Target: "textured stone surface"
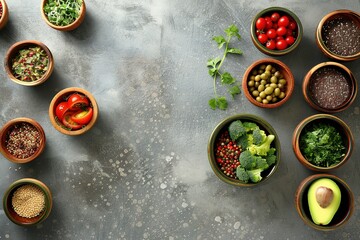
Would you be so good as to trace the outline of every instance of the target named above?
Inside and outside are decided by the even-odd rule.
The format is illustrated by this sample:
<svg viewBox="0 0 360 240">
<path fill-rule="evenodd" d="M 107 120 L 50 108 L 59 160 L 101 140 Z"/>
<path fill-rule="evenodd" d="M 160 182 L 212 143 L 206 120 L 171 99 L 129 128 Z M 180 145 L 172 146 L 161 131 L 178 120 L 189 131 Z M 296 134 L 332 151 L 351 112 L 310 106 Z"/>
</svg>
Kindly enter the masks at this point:
<svg viewBox="0 0 360 240">
<path fill-rule="evenodd" d="M 4 68 L 0 69 L 0 125 L 15 117 L 30 117 L 36 119 L 44 128 L 47 138 L 47 146 L 40 158 L 26 165 L 14 165 L 0 155 L 0 193 L 2 194 L 11 182 L 24 177 L 32 177 L 44 181 L 52 191 L 54 199 L 53 211 L 46 221 L 33 228 L 19 227 L 8 220 L 0 206 L 0 239 L 79 239 L 169 239 L 358 239 L 360 221 L 359 132 L 359 97 L 346 112 L 336 114 L 350 125 L 355 138 L 355 151 L 348 163 L 333 173 L 344 179 L 354 191 L 356 211 L 347 225 L 336 232 L 322 233 L 305 226 L 294 208 L 294 192 L 301 180 L 312 173 L 299 164 L 292 151 L 291 140 L 293 129 L 305 117 L 317 113 L 306 104 L 301 93 L 302 78 L 312 66 L 328 60 L 315 45 L 315 29 L 322 16 L 333 10 L 344 9 L 360 10 L 360 0 L 342 1 L 263 1 L 226 0 L 222 1 L 161 0 L 87 1 L 87 16 L 78 30 L 66 33 L 51 29 L 41 18 L 39 0 L 15 1 L 7 0 L 11 15 L 8 24 L 0 33 L 0 59 L 4 59 L 5 52 L 14 42 L 29 39 L 40 40 L 49 47 L 55 57 L 55 72 L 44 85 L 29 88 L 17 85 L 7 78 Z M 298 49 L 286 57 L 277 57 L 291 68 L 296 79 L 294 94 L 288 103 L 278 109 L 267 110 L 256 108 L 242 95 L 231 102 L 227 111 L 211 111 L 206 103 L 213 94 L 211 77 L 207 74 L 206 62 L 209 58 L 222 54 L 211 38 L 222 33 L 232 22 L 238 26 L 243 37 L 239 45 L 245 55 L 237 57 L 230 56 L 223 66 L 240 80 L 246 68 L 255 60 L 266 57 L 253 46 L 249 32 L 251 20 L 258 11 L 271 6 L 288 7 L 298 15 L 303 23 L 304 37 Z M 221 182 L 213 173 L 208 162 L 206 147 L 211 131 L 221 119 L 233 114 L 245 112 L 256 114 L 266 119 L 277 130 L 282 146 L 282 159 L 280 167 L 274 176 L 262 186 L 250 189 L 236 188 Z M 53 128 L 48 118 L 48 107 L 53 96 L 61 89 L 72 86 L 81 87 L 91 92 L 99 103 L 100 113 L 96 127 L 85 135 L 77 137 L 64 136 Z M 345 63 L 359 80 L 360 76 L 359 62 Z"/>
</svg>

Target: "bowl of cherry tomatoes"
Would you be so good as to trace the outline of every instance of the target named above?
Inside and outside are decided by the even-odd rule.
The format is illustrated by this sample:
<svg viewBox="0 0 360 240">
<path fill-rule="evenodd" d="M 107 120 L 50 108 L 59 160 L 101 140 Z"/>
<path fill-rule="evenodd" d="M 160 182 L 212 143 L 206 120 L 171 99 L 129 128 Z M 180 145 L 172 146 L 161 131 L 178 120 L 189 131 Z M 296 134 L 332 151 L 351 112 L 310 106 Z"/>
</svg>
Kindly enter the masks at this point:
<svg viewBox="0 0 360 240">
<path fill-rule="evenodd" d="M 289 10 L 285 8 L 279 7 L 270 7 L 259 12 L 254 18 L 251 24 L 251 38 L 254 44 L 258 50 L 268 55 L 273 56 L 279 56 L 284 55 L 294 50 L 299 44 L 302 38 L 303 32 L 302 25 L 300 20 L 294 13 Z"/>
<path fill-rule="evenodd" d="M 73 87 L 64 89 L 55 95 L 50 104 L 49 110 L 49 114 L 50 120 L 55 129 L 64 134 L 73 136 L 74 135 L 80 135 L 86 132 L 93 127 L 97 119 L 98 115 L 98 106 L 96 101 L 92 94 L 84 89 L 75 87 Z"/>
</svg>

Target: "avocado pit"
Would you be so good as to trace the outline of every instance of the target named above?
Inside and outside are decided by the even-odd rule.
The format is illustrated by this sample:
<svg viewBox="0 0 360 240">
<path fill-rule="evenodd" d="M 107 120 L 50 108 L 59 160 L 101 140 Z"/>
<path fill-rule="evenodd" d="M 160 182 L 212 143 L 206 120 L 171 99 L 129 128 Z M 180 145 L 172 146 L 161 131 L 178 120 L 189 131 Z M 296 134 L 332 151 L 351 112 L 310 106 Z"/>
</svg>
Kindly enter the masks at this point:
<svg viewBox="0 0 360 240">
<path fill-rule="evenodd" d="M 321 187 L 318 187 L 315 193 L 316 195 L 316 200 L 320 207 L 325 208 L 329 206 L 333 200 L 334 196 L 333 190 L 324 186 L 319 186 Z"/>
</svg>

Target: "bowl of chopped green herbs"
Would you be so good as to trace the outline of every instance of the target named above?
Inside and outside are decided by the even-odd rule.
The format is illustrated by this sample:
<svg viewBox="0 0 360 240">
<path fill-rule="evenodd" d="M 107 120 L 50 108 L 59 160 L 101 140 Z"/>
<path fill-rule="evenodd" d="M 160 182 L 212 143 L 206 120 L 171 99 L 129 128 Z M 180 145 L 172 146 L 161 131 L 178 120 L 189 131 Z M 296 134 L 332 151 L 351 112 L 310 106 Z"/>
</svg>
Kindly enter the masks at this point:
<svg viewBox="0 0 360 240">
<path fill-rule="evenodd" d="M 293 149 L 296 156 L 300 163 L 311 170 L 325 172 L 338 168 L 347 162 L 352 153 L 354 144 L 354 139 L 351 131 L 348 125 L 342 120 L 334 115 L 326 114 L 316 114 L 302 120 L 295 129 L 293 134 L 292 143 Z"/>
<path fill-rule="evenodd" d="M 214 129 L 210 136 L 208 143 L 208 159 L 212 169 L 217 177 L 223 181 L 234 186 L 249 187 L 257 185 L 264 182 L 272 176 L 279 166 L 281 151 L 279 138 L 273 127 L 265 120 L 255 115 L 249 114 L 238 114 L 226 118 L 219 123 Z"/>
<path fill-rule="evenodd" d="M 54 67 L 54 60 L 51 52 L 48 47 L 44 44 L 38 41 L 34 40 L 24 40 L 26 41 L 21 41 L 14 44 L 10 47 L 6 54 L 4 64 L 5 69 L 10 79 L 16 83 L 21 85 L 28 86 L 33 86 L 41 84 L 45 82 L 51 75 L 53 71 Z"/>
<path fill-rule="evenodd" d="M 83 0 L 42 0 L 41 10 L 42 16 L 46 23 L 51 27 L 57 30 L 62 31 L 70 31 L 78 28 L 83 21 L 85 17 L 86 10 L 85 1 Z"/>
</svg>

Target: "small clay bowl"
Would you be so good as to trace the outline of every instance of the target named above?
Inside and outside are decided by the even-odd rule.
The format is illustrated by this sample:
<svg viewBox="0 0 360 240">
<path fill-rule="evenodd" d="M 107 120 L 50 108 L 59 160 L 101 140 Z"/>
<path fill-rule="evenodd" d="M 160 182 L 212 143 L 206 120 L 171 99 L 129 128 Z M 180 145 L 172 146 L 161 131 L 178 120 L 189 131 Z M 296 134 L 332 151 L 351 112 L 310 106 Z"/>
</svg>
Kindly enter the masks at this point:
<svg viewBox="0 0 360 240">
<path fill-rule="evenodd" d="M 338 177 L 330 174 L 316 174 L 308 177 L 303 180 L 299 185 L 295 194 L 295 206 L 298 213 L 304 223 L 313 228 L 320 231 L 328 231 L 335 230 L 343 226 L 348 222 L 354 211 L 354 196 L 352 191 L 348 185 L 344 181 Z M 341 200 L 339 208 L 331 221 L 328 225 L 318 225 L 314 223 L 310 214 L 309 206 L 308 201 L 308 192 L 311 185 L 315 180 L 326 178 L 333 180 L 337 184 L 340 189 L 341 195 Z"/>
<path fill-rule="evenodd" d="M 0 29 L 4 28 L 8 21 L 9 15 L 9 11 L 6 3 L 5 0 L 0 0 L 0 1 L 2 8 L 2 13 L 0 19 Z"/>
<path fill-rule="evenodd" d="M 216 126 L 212 132 L 208 141 L 207 149 L 208 153 L 208 159 L 212 169 L 217 177 L 224 182 L 234 186 L 241 187 L 252 187 L 257 186 L 268 180 L 272 176 L 273 176 L 278 167 L 280 163 L 281 149 L 279 138 L 276 132 L 272 126 L 266 121 L 260 117 L 250 114 L 237 114 L 224 119 Z M 262 179 L 260 182 L 254 183 L 250 182 L 246 183 L 237 179 L 232 178 L 226 175 L 220 168 L 216 160 L 215 153 L 217 140 L 221 133 L 227 129 L 232 122 L 237 120 L 241 120 L 243 122 L 252 122 L 257 124 L 261 129 L 265 131 L 267 135 L 271 134 L 275 136 L 275 138 L 271 144 L 272 147 L 276 148 L 276 163 L 265 170 L 261 173 Z"/>
<path fill-rule="evenodd" d="M 11 120 L 5 124 L 2 128 L 0 132 L 0 140 L 1 138 L 0 150 L 4 157 L 5 157 L 10 161 L 16 163 L 26 163 L 32 161 L 38 157 L 43 151 L 45 147 L 45 145 L 46 139 L 44 130 L 38 122 L 30 118 L 17 118 Z M 17 126 L 24 123 L 26 123 L 34 127 L 35 127 L 39 134 L 39 146 L 33 154 L 25 158 L 19 158 L 11 154 L 7 148 L 6 144 L 8 137 L 9 132 L 16 126 Z"/>
<path fill-rule="evenodd" d="M 54 67 L 54 60 L 51 52 L 46 45 L 38 41 L 34 40 L 27 40 L 25 41 L 21 41 L 14 44 L 10 47 L 6 54 L 4 63 L 5 69 L 10 79 L 14 82 L 21 85 L 26 86 L 35 86 L 44 83 L 51 75 L 53 71 Z M 48 69 L 42 77 L 35 81 L 23 81 L 16 78 L 13 73 L 12 66 L 12 62 L 20 50 L 30 47 L 35 47 L 39 47 L 44 50 L 47 55 L 49 60 L 48 65 Z"/>
<path fill-rule="evenodd" d="M 95 99 L 92 94 L 84 89 L 75 87 L 71 87 L 62 90 L 55 95 L 52 100 L 49 107 L 49 114 L 50 120 L 55 129 L 62 133 L 66 135 L 74 136 L 75 135 L 79 135 L 83 134 L 88 131 L 93 127 L 97 120 L 99 111 L 97 103 Z M 87 97 L 93 110 L 93 115 L 89 123 L 88 123 L 81 128 L 76 130 L 72 130 L 66 127 L 60 120 L 56 115 L 56 109 L 59 103 L 66 102 L 69 96 L 74 93 L 78 93 Z"/>
<path fill-rule="evenodd" d="M 330 113 L 334 113 L 346 110 L 354 101 L 358 92 L 357 82 L 351 71 L 345 66 L 336 62 L 323 62 L 313 67 L 304 77 L 302 89 L 305 100 L 313 108 L 321 112 Z"/>
<path fill-rule="evenodd" d="M 339 61 L 352 61 L 360 58 L 360 48 L 359 37 L 360 31 L 360 17 L 359 13 L 349 10 L 337 10 L 329 13 L 322 18 L 317 27 L 316 32 L 316 41 L 317 45 L 322 52 L 329 58 Z M 331 32 L 339 33 L 334 36 L 330 35 Z"/>
<path fill-rule="evenodd" d="M 306 118 L 299 123 L 293 132 L 292 143 L 293 150 L 299 162 L 308 169 L 320 172 L 327 172 L 338 168 L 347 162 L 351 155 L 353 150 L 354 144 L 354 138 L 352 133 L 350 129 L 346 123 L 342 120 L 334 115 L 326 114 L 317 114 Z M 300 145 L 300 139 L 303 133 L 303 130 L 308 126 L 310 126 L 315 123 L 327 123 L 330 125 L 335 127 L 339 132 L 343 140 L 345 147 L 345 154 L 339 163 L 328 167 L 318 166 L 309 162 L 305 157 L 302 152 Z"/>
<path fill-rule="evenodd" d="M 271 7 L 263 10 L 256 14 L 251 23 L 251 31 L 250 29 L 251 37 L 252 41 L 256 48 L 261 51 L 261 52 L 270 56 L 281 56 L 289 53 L 296 49 L 302 40 L 303 30 L 301 22 L 297 15 L 288 9 L 280 7 Z M 274 49 L 272 50 L 268 48 L 259 41 L 257 36 L 256 21 L 261 17 L 265 17 L 269 16 L 270 17 L 275 12 L 279 13 L 280 16 L 286 16 L 292 21 L 296 22 L 297 28 L 293 31 L 295 32 L 294 39 L 295 37 L 295 42 L 283 50 Z M 266 33 L 266 30 L 263 32 Z"/>
<path fill-rule="evenodd" d="M 256 106 L 264 108 L 276 108 L 282 105 L 289 100 L 293 92 L 294 88 L 294 77 L 290 69 L 287 65 L 280 61 L 275 59 L 269 58 L 261 59 L 254 62 L 248 67 L 244 74 L 242 84 L 243 91 L 245 95 L 250 102 Z M 284 93 L 285 93 L 285 97 L 275 102 L 263 103 L 256 100 L 256 97 L 253 96 L 250 88 L 248 85 L 249 80 L 254 70 L 258 70 L 262 65 L 268 66 L 269 64 L 276 68 L 282 75 L 285 80 L 286 78 L 286 85 L 282 88 Z M 256 91 L 258 89 L 255 87 Z"/>
<path fill-rule="evenodd" d="M 85 17 L 86 9 L 85 1 L 83 0 L 82 1 L 82 5 L 80 9 L 79 16 L 75 21 L 68 25 L 64 26 L 58 26 L 54 24 L 49 21 L 47 16 L 45 15 L 44 8 L 47 2 L 47 0 L 42 0 L 41 9 L 41 11 L 42 17 L 47 24 L 54 29 L 61 31 L 70 31 L 74 30 L 80 26 L 83 21 Z"/>
<path fill-rule="evenodd" d="M 24 178 L 16 181 L 11 184 L 5 192 L 3 199 L 3 208 L 6 215 L 10 220 L 16 224 L 23 226 L 30 226 L 35 225 L 45 220 L 49 215 L 51 211 L 53 203 L 52 202 L 52 195 L 50 189 L 42 182 L 36 179 L 30 178 Z M 38 216 L 30 218 L 26 218 L 18 215 L 13 208 L 12 203 L 12 198 L 15 191 L 20 187 L 25 185 L 34 185 L 44 192 L 45 200 L 45 208 Z"/>
</svg>

